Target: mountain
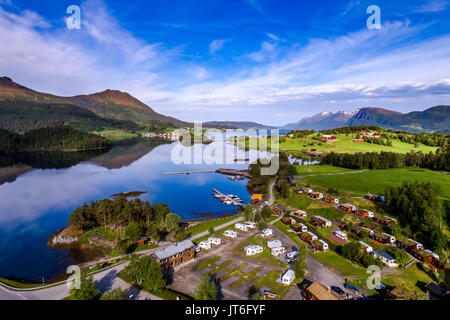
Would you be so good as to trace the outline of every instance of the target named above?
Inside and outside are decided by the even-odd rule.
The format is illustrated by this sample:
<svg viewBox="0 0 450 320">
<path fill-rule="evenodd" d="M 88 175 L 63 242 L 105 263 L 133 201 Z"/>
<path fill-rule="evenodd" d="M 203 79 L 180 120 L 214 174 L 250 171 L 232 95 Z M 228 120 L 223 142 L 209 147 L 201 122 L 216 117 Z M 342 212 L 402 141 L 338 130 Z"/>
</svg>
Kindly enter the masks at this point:
<svg viewBox="0 0 450 320">
<path fill-rule="evenodd" d="M 235 121 L 209 121 L 211 122 L 207 122 L 203 123 L 204 128 L 205 127 L 223 129 L 246 129 L 244 130 L 251 129 L 270 129 L 274 127 L 272 127 L 263 125 L 255 122 Z"/>
<path fill-rule="evenodd" d="M 177 126 L 188 126 L 189 124 L 183 121 L 157 113 L 151 108 L 129 94 L 116 90 L 107 90 L 89 95 L 80 95 L 72 97 L 64 97 L 38 92 L 16 83 L 7 77 L 0 77 L 0 101 L 13 101 L 17 100 L 31 102 L 49 104 L 63 104 L 74 105 L 86 109 L 103 118 L 140 122 L 157 120 L 155 121 L 167 122 Z"/>
<path fill-rule="evenodd" d="M 397 112 L 380 108 L 363 108 L 349 120 L 347 125 L 351 126 L 358 125 L 374 125 L 389 129 L 400 130 L 414 132 L 432 131 L 445 132 L 450 132 L 450 106 L 446 105 L 440 105 L 421 111 L 416 111 L 404 114 Z"/>
<path fill-rule="evenodd" d="M 352 111 L 340 111 L 336 113 L 328 112 L 322 112 L 314 115 L 310 117 L 304 118 L 296 123 L 291 123 L 286 125 L 282 127 L 282 129 L 291 130 L 297 130 L 312 129 L 317 131 L 319 130 L 335 128 L 345 126 L 352 117 L 357 114 L 359 110 L 354 110 Z"/>
</svg>

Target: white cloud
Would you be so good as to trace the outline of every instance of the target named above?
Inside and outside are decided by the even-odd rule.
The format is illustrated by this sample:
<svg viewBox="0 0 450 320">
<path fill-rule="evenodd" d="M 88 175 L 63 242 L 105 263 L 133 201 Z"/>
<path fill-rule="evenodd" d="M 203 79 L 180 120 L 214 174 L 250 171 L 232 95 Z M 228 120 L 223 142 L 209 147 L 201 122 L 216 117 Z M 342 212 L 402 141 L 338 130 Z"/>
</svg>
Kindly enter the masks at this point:
<svg viewBox="0 0 450 320">
<path fill-rule="evenodd" d="M 230 39 L 218 39 L 212 41 L 209 46 L 209 50 L 211 54 L 215 54 L 217 51 L 221 50 L 223 46 L 226 42 L 231 41 Z"/>
<path fill-rule="evenodd" d="M 449 2 L 448 1 L 440 0 L 435 0 L 421 6 L 415 9 L 414 12 L 419 13 L 434 13 L 444 11 L 446 10 L 447 6 L 449 6 Z"/>
</svg>

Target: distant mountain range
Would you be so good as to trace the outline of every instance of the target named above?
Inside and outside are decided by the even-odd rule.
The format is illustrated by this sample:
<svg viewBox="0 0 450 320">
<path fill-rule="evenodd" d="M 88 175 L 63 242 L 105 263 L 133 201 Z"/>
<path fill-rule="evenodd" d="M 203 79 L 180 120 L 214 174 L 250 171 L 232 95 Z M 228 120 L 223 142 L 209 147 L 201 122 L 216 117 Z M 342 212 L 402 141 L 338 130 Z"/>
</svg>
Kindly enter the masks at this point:
<svg viewBox="0 0 450 320">
<path fill-rule="evenodd" d="M 312 129 L 316 131 L 346 126 L 367 125 L 373 125 L 382 127 L 388 129 L 399 130 L 411 132 L 450 132 L 450 106 L 446 105 L 440 105 L 421 111 L 416 111 L 405 114 L 398 112 L 380 108 L 364 108 L 351 111 L 340 111 L 336 113 L 324 112 L 303 119 L 296 123 L 289 124 L 282 127 L 282 129 L 295 130 Z"/>
<path fill-rule="evenodd" d="M 301 130 L 308 129 L 317 130 L 315 131 L 321 130 L 341 127 L 346 126 L 349 120 L 359 112 L 359 110 L 355 110 L 351 111 L 340 111 L 336 113 L 328 112 L 322 112 L 307 118 L 304 118 L 299 121 L 300 122 L 288 124 L 282 127 L 282 129 L 295 130 L 299 129 Z"/>
<path fill-rule="evenodd" d="M 243 121 L 209 121 L 211 122 L 207 122 L 203 123 L 203 126 L 208 127 L 222 129 L 245 129 L 243 130 L 252 129 L 270 129 L 274 127 L 272 127 L 260 124 L 255 122 Z"/>
<path fill-rule="evenodd" d="M 107 90 L 89 95 L 80 95 L 72 97 L 63 97 L 35 91 L 16 83 L 7 77 L 0 77 L 0 115 L 3 119 L 2 123 L 8 120 L 4 117 L 10 117 L 12 121 L 20 122 L 24 125 L 45 119 L 49 119 L 57 121 L 62 121 L 83 122 L 87 121 L 90 123 L 95 122 L 106 123 L 118 121 L 120 127 L 120 121 L 131 122 L 159 121 L 169 123 L 178 126 L 188 126 L 188 123 L 174 118 L 157 113 L 151 108 L 127 93 L 115 90 Z"/>
</svg>

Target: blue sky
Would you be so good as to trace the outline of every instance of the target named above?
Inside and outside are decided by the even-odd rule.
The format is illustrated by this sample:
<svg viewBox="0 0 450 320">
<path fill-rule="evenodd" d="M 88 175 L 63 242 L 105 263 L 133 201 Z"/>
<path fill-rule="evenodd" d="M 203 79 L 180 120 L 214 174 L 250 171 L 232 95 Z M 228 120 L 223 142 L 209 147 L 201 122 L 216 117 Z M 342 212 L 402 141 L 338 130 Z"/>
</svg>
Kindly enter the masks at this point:
<svg viewBox="0 0 450 320">
<path fill-rule="evenodd" d="M 387 108 L 403 112 L 422 110 L 438 104 L 450 104 L 450 1 L 437 0 L 419 1 L 271 1 L 267 0 L 189 1 L 109 1 L 103 0 L 71 1 L 42 1 L 0 0 L 0 75 L 5 75 L 22 84 L 37 90 L 66 96 L 92 93 L 110 88 L 129 92 L 159 112 L 189 121 L 226 120 L 250 120 L 273 125 L 282 125 L 322 111 L 351 110 L 367 106 Z M 81 6 L 81 30 L 67 30 L 65 21 L 67 7 L 73 4 Z M 381 30 L 366 28 L 367 6 L 377 4 L 381 10 Z"/>
</svg>

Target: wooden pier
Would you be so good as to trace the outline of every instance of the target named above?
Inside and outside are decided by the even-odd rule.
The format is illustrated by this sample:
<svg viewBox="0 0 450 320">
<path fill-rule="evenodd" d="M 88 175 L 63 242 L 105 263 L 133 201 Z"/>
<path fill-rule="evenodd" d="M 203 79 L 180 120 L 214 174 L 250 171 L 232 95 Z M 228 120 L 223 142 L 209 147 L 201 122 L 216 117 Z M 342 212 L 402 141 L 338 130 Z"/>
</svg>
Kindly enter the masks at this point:
<svg viewBox="0 0 450 320">
<path fill-rule="evenodd" d="M 216 171 L 210 170 L 206 171 L 189 171 L 173 172 L 164 172 L 161 174 L 166 175 L 184 174 L 189 175 L 189 174 L 200 173 L 213 173 Z"/>
</svg>

